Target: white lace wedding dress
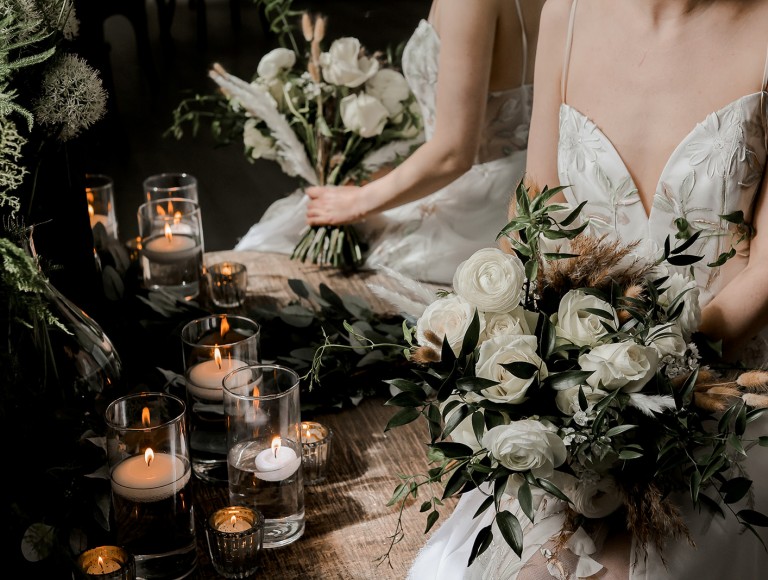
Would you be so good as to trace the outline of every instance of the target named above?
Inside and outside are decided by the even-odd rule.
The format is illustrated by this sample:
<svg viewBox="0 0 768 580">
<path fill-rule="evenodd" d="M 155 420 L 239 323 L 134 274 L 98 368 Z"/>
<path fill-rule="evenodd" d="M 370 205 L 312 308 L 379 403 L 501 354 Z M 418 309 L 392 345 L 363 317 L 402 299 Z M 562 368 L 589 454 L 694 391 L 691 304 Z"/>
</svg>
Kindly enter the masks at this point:
<svg viewBox="0 0 768 580">
<path fill-rule="evenodd" d="M 620 155 L 610 141 L 590 119 L 566 103 L 561 104 L 558 161 L 559 182 L 572 186 L 564 191 L 572 207 L 587 199 L 584 212 L 597 232 L 606 233 L 624 241 L 645 240 L 645 251 L 658 251 L 668 234 L 674 241 L 679 217 L 703 233 L 688 253 L 706 256 L 694 269 L 704 306 L 746 263 L 749 248 L 740 248 L 739 254 L 719 270 L 705 267 L 732 246 L 732 225 L 718 216 L 741 210 L 749 222 L 767 157 L 768 58 L 762 84 L 756 92 L 739 98 L 705 117 L 674 151 L 659 179 L 650 215 L 646 215 L 637 190 Z M 691 509 L 689 497 L 677 498 L 696 548 L 682 540 L 670 542 L 665 548 L 666 568 L 654 550 L 644 559 L 633 541 L 629 561 L 638 563 L 629 569 L 602 569 L 598 547 L 583 533 L 567 544 L 571 552 L 566 559 L 547 561 L 547 542 L 564 524 L 563 503 L 550 497 L 541 502 L 533 525 L 526 519 L 515 500 L 509 497 L 502 509 L 511 509 L 524 525 L 525 547 L 521 561 L 506 544 L 496 528 L 492 545 L 467 569 L 467 561 L 478 531 L 493 521 L 493 508 L 477 518 L 472 517 L 487 495 L 480 490 L 464 494 L 450 518 L 438 528 L 418 555 L 408 576 L 409 580 L 456 580 L 460 579 L 513 580 L 573 580 L 603 571 L 597 579 L 648 580 L 755 579 L 768 577 L 768 554 L 752 534 L 744 531 L 726 505 L 727 519 Z M 755 447 L 742 465 L 753 482 L 754 508 L 768 515 L 768 449 Z M 750 366 L 767 364 L 768 352 L 764 335 L 754 339 L 744 358 Z M 763 418 L 748 425 L 747 438 L 768 434 L 768 420 Z M 767 546 L 768 534 L 765 528 L 756 528 Z M 730 507 L 735 511 L 752 505 L 742 502 Z"/>
<path fill-rule="evenodd" d="M 480 146 L 474 167 L 447 186 L 419 200 L 391 209 L 356 226 L 369 247 L 364 267 L 373 268 L 385 266 L 418 280 L 439 283 L 450 283 L 456 267 L 478 249 L 495 246 L 495 236 L 507 222 L 507 208 L 517 183 L 523 175 L 532 100 L 532 86 L 524 84 L 517 88 L 489 94 Z M 421 108 L 426 140 L 431 139 L 435 125 L 436 93 L 440 39 L 430 23 L 422 20 L 407 44 L 403 56 L 403 72 Z M 237 244 L 235 250 L 255 250 L 290 254 L 305 228 L 306 197 L 300 190 L 273 204 Z"/>
</svg>

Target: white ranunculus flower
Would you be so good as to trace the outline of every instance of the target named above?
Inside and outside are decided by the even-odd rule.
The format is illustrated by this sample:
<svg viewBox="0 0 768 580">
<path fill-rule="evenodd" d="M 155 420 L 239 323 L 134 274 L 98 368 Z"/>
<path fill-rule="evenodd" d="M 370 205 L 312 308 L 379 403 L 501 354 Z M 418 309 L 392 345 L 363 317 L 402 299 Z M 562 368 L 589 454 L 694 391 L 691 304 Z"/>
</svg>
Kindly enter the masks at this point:
<svg viewBox="0 0 768 580">
<path fill-rule="evenodd" d="M 699 301 L 700 290 L 695 281 L 688 278 L 678 273 L 670 274 L 669 280 L 665 283 L 665 291 L 660 294 L 659 299 L 659 303 L 667 308 L 678 296 L 682 295 L 681 299 L 684 303 L 681 315 L 675 321 L 679 326 L 683 334 L 684 338 L 688 339 L 699 327 L 701 319 L 701 313 Z"/>
<path fill-rule="evenodd" d="M 495 381 L 500 383 L 481 391 L 482 397 L 494 402 L 501 403 L 516 404 L 524 402 L 527 390 L 537 377 L 536 375 L 528 379 L 518 378 L 500 365 L 515 362 L 528 362 L 539 368 L 538 378 L 543 380 L 547 375 L 547 369 L 545 364 L 536 353 L 537 342 L 535 336 L 525 335 L 520 336 L 510 335 L 502 335 L 483 342 L 480 347 L 476 369 L 476 376 Z"/>
<path fill-rule="evenodd" d="M 358 39 L 350 37 L 346 37 L 335 40 L 330 47 L 328 52 L 322 53 L 320 57 L 320 63 L 324 80 L 329 83 L 354 88 L 363 84 L 378 71 L 379 65 L 377 59 L 360 56 L 361 50 L 361 45 Z"/>
<path fill-rule="evenodd" d="M 255 159 L 264 158 L 262 159 L 272 160 L 276 159 L 275 143 L 273 139 L 264 135 L 257 127 L 258 121 L 254 119 L 249 119 L 244 123 L 243 139 L 244 145 L 251 158 Z"/>
<path fill-rule="evenodd" d="M 581 355 L 578 360 L 579 366 L 586 371 L 594 371 L 585 381 L 592 387 L 610 390 L 622 389 L 626 392 L 638 392 L 653 376 L 656 371 L 659 358 L 657 352 L 653 347 L 645 346 L 632 342 L 620 342 L 596 346 L 588 352 Z"/>
<path fill-rule="evenodd" d="M 410 94 L 410 89 L 403 75 L 395 70 L 389 69 L 381 69 L 372 77 L 367 81 L 365 89 L 367 93 L 378 99 L 388 110 L 390 117 L 395 117 L 400 114 L 403 109 L 403 102 L 409 98 Z"/>
<path fill-rule="evenodd" d="M 441 342 L 445 336 L 453 351 L 458 355 L 460 351 L 464 336 L 473 318 L 475 310 L 474 306 L 456 294 L 452 294 L 436 300 L 426 307 L 416 325 L 416 337 L 418 344 L 440 349 L 440 345 L 434 345 L 426 338 L 425 333 L 430 330 Z M 485 325 L 484 316 L 479 316 L 481 335 L 484 331 Z"/>
<path fill-rule="evenodd" d="M 267 81 L 274 79 L 284 71 L 292 68 L 296 61 L 296 56 L 293 51 L 285 48 L 276 48 L 262 57 L 257 67 L 257 72 L 258 76 Z"/>
<path fill-rule="evenodd" d="M 346 128 L 364 138 L 374 137 L 382 133 L 388 117 L 388 111 L 380 101 L 373 96 L 364 93 L 357 95 L 351 94 L 343 98 L 340 103 L 340 110 L 343 123 Z"/>
<path fill-rule="evenodd" d="M 650 328 L 649 337 L 651 341 L 650 345 L 656 350 L 660 358 L 670 355 L 670 356 L 677 357 L 684 355 L 687 349 L 687 344 L 678 325 L 674 323 L 661 325 Z"/>
<path fill-rule="evenodd" d="M 535 328 L 535 314 L 525 311 L 522 306 L 517 306 L 508 312 L 500 313 L 497 312 L 485 313 L 485 334 L 484 339 L 488 339 L 504 335 L 532 335 Z M 533 315 L 532 321 L 533 327 L 527 315 Z"/>
<path fill-rule="evenodd" d="M 525 273 L 524 266 L 516 255 L 506 253 L 497 248 L 484 248 L 476 252 L 466 260 L 460 263 L 455 272 L 453 279 L 453 286 L 456 293 L 462 296 L 481 310 L 487 312 L 507 312 L 519 305 L 523 297 L 523 284 L 525 280 Z"/>
<path fill-rule="evenodd" d="M 567 453 L 566 448 L 561 438 L 553 431 L 538 421 L 527 419 L 513 422 L 507 425 L 501 425 L 488 430 L 483 437 L 483 447 L 489 450 L 491 456 L 505 467 L 513 471 L 519 472 L 530 470 L 534 476 L 546 478 L 552 475 L 555 468 L 559 466 L 565 461 Z"/>
<path fill-rule="evenodd" d="M 594 296 L 579 290 L 571 290 L 563 297 L 559 305 L 556 322 L 556 330 L 557 336 L 568 341 L 577 346 L 584 346 L 597 344 L 606 332 L 601 321 L 616 327 L 617 323 L 616 312 L 610 304 Z M 590 312 L 585 309 L 597 309 L 608 312 L 613 316 L 613 320 L 608 320 Z"/>
<path fill-rule="evenodd" d="M 559 410 L 565 414 L 572 416 L 582 411 L 578 401 L 579 389 L 579 385 L 557 392 L 555 399 L 556 404 Z M 608 395 L 607 391 L 583 384 L 582 388 L 587 401 L 588 407 L 585 412 L 589 414 L 594 406 L 601 400 Z"/>
<path fill-rule="evenodd" d="M 451 439 L 455 442 L 461 443 L 470 447 L 475 452 L 479 451 L 482 447 L 475 434 L 472 425 L 472 415 L 469 415 L 459 423 L 450 435 Z M 441 414 L 447 404 L 455 400 L 460 400 L 460 397 L 451 395 L 445 402 L 440 405 Z M 455 407 L 445 418 L 446 421 L 450 420 L 453 415 L 458 411 L 459 407 Z"/>
</svg>

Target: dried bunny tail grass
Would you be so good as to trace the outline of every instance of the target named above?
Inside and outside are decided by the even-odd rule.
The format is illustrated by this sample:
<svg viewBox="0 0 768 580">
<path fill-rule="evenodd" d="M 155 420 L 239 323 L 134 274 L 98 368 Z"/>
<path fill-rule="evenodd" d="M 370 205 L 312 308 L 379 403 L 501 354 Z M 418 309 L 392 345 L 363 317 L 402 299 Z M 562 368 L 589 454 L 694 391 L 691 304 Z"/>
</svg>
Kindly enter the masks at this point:
<svg viewBox="0 0 768 580">
<path fill-rule="evenodd" d="M 314 35 L 313 42 L 319 43 L 323 41 L 325 36 L 326 28 L 326 19 L 322 16 L 318 16 L 314 24 Z"/>
<path fill-rule="evenodd" d="M 313 25 L 309 13 L 304 12 L 302 16 L 301 27 L 302 25 L 302 32 L 304 37 L 307 42 L 312 42 L 314 35 Z"/>
<path fill-rule="evenodd" d="M 762 370 L 753 370 L 742 373 L 736 380 L 736 383 L 741 387 L 749 391 L 757 393 L 763 393 L 768 392 L 768 371 Z"/>
<path fill-rule="evenodd" d="M 723 385 L 715 385 L 717 386 L 712 386 L 703 392 L 708 395 L 715 396 L 738 398 L 741 397 L 742 393 L 739 389 L 733 386 Z"/>
<path fill-rule="evenodd" d="M 436 347 L 441 348 L 442 343 L 442 339 L 435 333 L 431 330 L 425 330 L 423 334 L 426 340 L 433 345 L 438 346 Z"/>
<path fill-rule="evenodd" d="M 641 287 L 640 281 L 653 267 L 652 263 L 628 258 L 639 242 L 624 244 L 617 240 L 609 240 L 604 236 L 598 237 L 581 235 L 571 240 L 570 252 L 578 256 L 549 262 L 541 269 L 540 283 L 561 295 L 574 288 L 591 287 L 606 290 L 610 284 L 617 283 L 620 287 L 630 289 L 634 292 L 639 291 L 634 287 Z"/>
<path fill-rule="evenodd" d="M 696 547 L 678 509 L 653 482 L 628 482 L 623 489 L 625 506 L 627 514 L 627 529 L 635 538 L 639 547 L 638 558 L 642 555 L 647 557 L 647 547 L 653 544 L 665 565 L 664 549 L 670 539 L 680 539 L 685 538 L 691 546 Z"/>
<path fill-rule="evenodd" d="M 412 352 L 410 358 L 415 362 L 421 364 L 428 364 L 438 362 L 440 361 L 440 354 L 432 348 L 425 346 L 421 346 Z"/>
<path fill-rule="evenodd" d="M 725 411 L 728 407 L 727 399 L 717 396 L 710 395 L 705 392 L 695 392 L 693 395 L 693 403 L 701 409 L 712 412 L 717 413 Z"/>
<path fill-rule="evenodd" d="M 721 383 L 719 375 L 707 367 L 700 367 L 698 373 L 694 389 L 697 391 L 705 390 L 715 384 L 732 384 L 729 382 Z M 671 383 L 674 388 L 680 389 L 689 377 L 690 373 L 686 374 L 683 374 L 672 379 Z"/>
<path fill-rule="evenodd" d="M 742 398 L 747 405 L 754 408 L 768 408 L 768 395 L 751 393 L 742 394 Z"/>
</svg>

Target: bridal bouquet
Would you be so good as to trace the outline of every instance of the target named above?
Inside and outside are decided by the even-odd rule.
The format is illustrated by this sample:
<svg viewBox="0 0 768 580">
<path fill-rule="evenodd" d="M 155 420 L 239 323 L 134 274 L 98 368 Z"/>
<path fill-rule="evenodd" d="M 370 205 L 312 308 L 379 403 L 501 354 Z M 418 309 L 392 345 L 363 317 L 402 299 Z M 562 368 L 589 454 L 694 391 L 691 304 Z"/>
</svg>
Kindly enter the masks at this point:
<svg viewBox="0 0 768 580">
<path fill-rule="evenodd" d="M 441 500 L 478 488 L 487 495 L 476 515 L 496 511 L 476 537 L 468 564 L 489 547 L 494 534 L 499 533 L 518 556 L 523 552 L 525 526 L 537 520 L 539 503 L 544 496 L 563 501 L 567 515 L 562 533 L 563 541 L 592 519 L 623 513 L 628 529 L 642 545 L 661 548 L 668 537 L 688 537 L 687 529 L 669 494 L 683 492 L 694 506 L 710 508 L 726 517 L 736 517 L 747 529 L 768 524 L 765 515 L 735 503 L 748 500 L 752 481 L 738 467 L 753 445 L 768 445 L 768 437 L 749 437 L 746 427 L 768 408 L 768 372 L 750 371 L 728 381 L 703 364 L 694 338 L 699 320 L 698 289 L 685 268 L 701 258 L 685 253 L 696 242 L 696 234 L 672 247 L 668 242 L 657 260 L 635 256 L 637 244 L 626 245 L 586 234 L 577 220 L 581 209 L 546 203 L 562 188 L 546 190 L 531 199 L 522 183 L 516 191 L 517 217 L 499 234 L 508 236 L 514 252 L 483 248 L 457 267 L 451 292 L 443 293 L 423 309 L 414 325 L 404 324 L 414 376 L 387 381 L 398 391 L 386 404 L 402 408 L 389 420 L 388 430 L 423 417 L 428 423 L 430 468 L 423 474 L 402 476 L 389 505 L 400 503 L 401 515 L 408 499 L 438 484 L 442 490 L 420 505 L 427 514 L 427 532 L 438 519 Z M 390 551 L 403 532 L 399 520 Z"/>
<path fill-rule="evenodd" d="M 272 50 L 263 57 L 251 82 L 244 81 L 230 74 L 219 65 L 214 66 L 209 75 L 220 87 L 222 96 L 184 101 L 175 112 L 174 134 L 178 138 L 182 135 L 181 124 L 205 115 L 213 118 L 215 133 L 225 133 L 228 139 L 240 134 L 248 159 L 274 159 L 288 176 L 296 176 L 309 185 L 330 185 L 361 181 L 381 166 L 396 163 L 420 142 L 421 121 L 415 100 L 402 74 L 395 69 L 393 59 L 382 54 L 368 54 L 357 38 L 347 37 L 333 41 L 327 51 L 323 49 L 326 22 L 323 17 L 312 18 L 305 12 L 301 20 L 304 45 L 301 49 L 291 33 L 283 36 L 285 46 Z M 340 267 L 356 267 L 362 262 L 362 248 L 354 226 L 308 227 L 292 253 L 292 258 Z"/>
</svg>

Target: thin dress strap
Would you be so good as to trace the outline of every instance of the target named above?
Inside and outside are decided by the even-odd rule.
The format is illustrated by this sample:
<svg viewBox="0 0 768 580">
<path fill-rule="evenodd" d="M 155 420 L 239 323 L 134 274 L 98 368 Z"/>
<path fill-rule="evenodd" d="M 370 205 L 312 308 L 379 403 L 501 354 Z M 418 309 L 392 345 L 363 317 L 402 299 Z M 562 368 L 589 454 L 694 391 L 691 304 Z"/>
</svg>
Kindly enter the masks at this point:
<svg viewBox="0 0 768 580">
<path fill-rule="evenodd" d="M 516 0 L 516 6 L 521 28 L 522 54 L 523 58 L 522 69 L 522 77 L 521 84 L 525 86 L 527 77 L 528 53 L 528 44 L 525 23 L 521 6 L 520 0 Z"/>
<path fill-rule="evenodd" d="M 569 66 L 575 17 L 576 9 L 579 0 L 573 0 L 569 21 L 569 25 L 566 40 L 565 49 L 564 62 L 561 80 L 561 96 L 562 102 L 565 102 L 566 94 L 566 86 Z"/>
<path fill-rule="evenodd" d="M 764 72 L 761 90 L 764 91 L 768 90 L 768 47 L 766 50 L 766 58 L 764 68 Z"/>
<path fill-rule="evenodd" d="M 768 119 L 766 119 L 766 107 L 765 103 L 766 95 L 766 91 L 768 91 L 768 47 L 766 50 L 766 59 L 764 67 L 764 74 L 761 89 L 760 108 L 763 119 L 764 143 L 766 151 L 768 151 Z"/>
</svg>

